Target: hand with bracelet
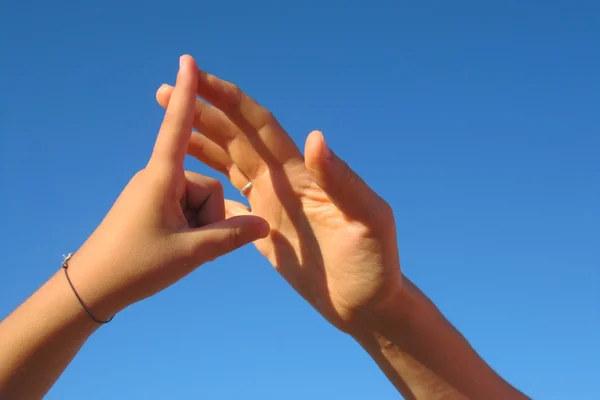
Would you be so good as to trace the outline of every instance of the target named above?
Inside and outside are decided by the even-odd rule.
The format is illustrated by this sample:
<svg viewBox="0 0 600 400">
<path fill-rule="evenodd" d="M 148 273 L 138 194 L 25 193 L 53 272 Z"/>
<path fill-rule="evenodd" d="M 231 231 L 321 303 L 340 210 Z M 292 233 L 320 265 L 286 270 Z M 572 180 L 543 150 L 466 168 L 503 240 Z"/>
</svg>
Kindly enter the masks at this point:
<svg viewBox="0 0 600 400">
<path fill-rule="evenodd" d="M 100 227 L 66 265 L 75 290 L 94 319 L 107 320 L 117 311 L 172 284 L 200 264 L 252 241 L 295 290 L 332 324 L 353 337 L 370 354 L 397 389 L 408 399 L 521 399 L 528 398 L 509 385 L 488 366 L 434 306 L 401 272 L 392 209 L 328 148 L 320 131 L 308 135 L 304 156 L 271 114 L 233 84 L 196 70 L 194 62 L 185 56 L 175 89 L 165 84 L 157 94 L 157 101 L 168 110 L 149 166 L 133 179 Z M 58 274 L 0 325 L 0 342 L 11 344 L 0 349 L 0 388 L 20 399 L 37 398 L 47 391 L 87 338 L 100 325 L 87 315 L 62 274 Z M 227 176 L 249 199 L 251 210 L 239 203 L 223 200 L 219 185 L 213 180 L 183 171 L 182 162 L 186 152 Z M 34 315 L 39 322 L 34 331 L 28 326 Z M 196 94 L 213 105 L 195 99 Z M 200 133 L 190 135 L 193 125 Z"/>
<path fill-rule="evenodd" d="M 182 56 L 175 88 L 151 157 L 146 167 L 134 176 L 100 225 L 85 243 L 48 282 L 0 324 L 0 399 L 40 399 L 47 392 L 88 338 L 101 324 L 126 307 L 158 292 L 184 277 L 200 265 L 269 234 L 269 228 L 264 219 L 254 216 L 244 216 L 225 219 L 223 192 L 219 181 L 185 170 L 183 165 L 193 123 L 198 71 L 195 61 L 190 56 Z"/>
</svg>

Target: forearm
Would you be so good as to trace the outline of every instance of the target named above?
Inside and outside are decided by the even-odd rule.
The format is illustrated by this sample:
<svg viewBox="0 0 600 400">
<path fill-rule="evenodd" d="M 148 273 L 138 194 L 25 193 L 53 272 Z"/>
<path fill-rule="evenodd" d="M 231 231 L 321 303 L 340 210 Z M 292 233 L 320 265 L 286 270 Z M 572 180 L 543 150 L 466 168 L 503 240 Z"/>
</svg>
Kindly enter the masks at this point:
<svg viewBox="0 0 600 400">
<path fill-rule="evenodd" d="M 527 399 L 527 397 L 515 389 L 494 372 L 475 351 L 461 334 L 449 323 L 430 300 L 405 277 L 403 293 L 398 295 L 394 306 L 388 307 L 380 314 L 366 317 L 354 334 L 355 338 L 370 354 L 397 389 L 408 399 Z M 401 310 L 410 310 L 404 315 Z"/>
<path fill-rule="evenodd" d="M 62 373 L 87 339 L 100 325 L 92 320 L 85 312 L 74 295 L 62 271 L 58 271 L 50 280 L 0 324 L 0 399 L 41 399 Z"/>
</svg>

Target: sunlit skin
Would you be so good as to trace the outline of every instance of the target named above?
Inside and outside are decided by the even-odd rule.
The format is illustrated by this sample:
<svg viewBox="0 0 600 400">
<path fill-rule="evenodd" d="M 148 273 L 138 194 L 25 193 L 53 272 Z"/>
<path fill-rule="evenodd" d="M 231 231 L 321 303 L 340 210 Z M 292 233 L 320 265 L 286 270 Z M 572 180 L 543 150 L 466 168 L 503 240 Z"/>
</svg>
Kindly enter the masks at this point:
<svg viewBox="0 0 600 400">
<path fill-rule="evenodd" d="M 205 263 L 268 234 L 268 224 L 257 216 L 244 216 L 226 219 L 222 185 L 214 179 L 183 169 L 192 126 L 198 72 L 195 61 L 190 56 L 183 56 L 175 91 L 157 138 L 153 153 L 147 165 L 132 178 L 102 222 L 68 263 L 68 271 L 71 281 L 88 308 L 98 320 L 106 320 L 123 309 L 168 287 Z M 41 399 L 50 388 L 85 342 L 101 326 L 87 315 L 67 282 L 61 267 L 34 295 L 0 323 L 0 399 Z"/>
<path fill-rule="evenodd" d="M 198 70 L 193 57 L 183 56 L 175 87 L 163 86 L 156 97 L 167 110 L 148 164 L 133 177 L 102 222 L 69 262 L 68 269 L 73 286 L 97 320 L 106 320 L 125 308 L 168 287 L 204 263 L 252 242 L 288 282 L 332 324 L 353 337 L 368 353 L 400 393 L 407 399 L 527 399 L 494 372 L 420 290 L 401 273 L 392 209 L 328 148 L 321 133 L 315 130 L 308 136 L 303 155 L 272 115 L 234 85 Z M 0 324 L 0 398 L 27 400 L 43 398 L 85 342 L 101 325 L 86 313 L 59 266 L 57 273 Z M 220 182 L 183 168 L 187 153 L 226 175 L 238 190 L 252 182 L 253 186 L 247 194 L 251 209 L 242 204 L 224 199 Z M 213 105 L 196 99 L 198 94 Z"/>
<path fill-rule="evenodd" d="M 339 158 L 329 149 L 321 132 L 313 131 L 308 136 L 303 154 L 271 113 L 233 84 L 201 71 L 198 80 L 197 94 L 205 101 L 196 100 L 193 132 L 187 152 L 214 169 L 225 174 L 237 189 L 243 189 L 250 181 L 254 185 L 248 193 L 249 208 L 237 202 L 226 201 L 226 214 L 231 215 L 255 215 L 264 218 L 271 227 L 269 236 L 255 242 L 257 248 L 298 292 L 336 327 L 350 334 L 363 346 L 405 398 L 434 399 L 522 399 L 526 397 L 509 385 L 487 365 L 426 297 L 401 273 L 394 218 L 391 207 Z M 157 91 L 157 101 L 164 107 L 169 106 L 172 89 L 169 85 L 164 85 Z"/>
<path fill-rule="evenodd" d="M 247 195 L 253 214 L 266 219 L 272 230 L 268 238 L 255 242 L 258 249 L 302 296 L 338 328 L 349 332 L 361 313 L 377 311 L 387 306 L 402 291 L 402 284 L 393 213 L 389 205 L 368 187 L 353 171 L 328 148 L 321 132 L 314 131 L 307 138 L 304 156 L 270 113 L 232 85 L 206 74 L 200 74 L 198 93 L 211 103 L 230 111 L 229 116 L 217 108 L 197 100 L 194 128 L 201 133 L 193 133 L 188 152 L 210 166 L 226 174 L 236 188 L 241 189 L 251 180 L 254 186 Z M 237 202 L 227 201 L 226 209 L 229 215 L 246 215 L 250 213 L 247 207 Z M 164 85 L 156 94 L 160 105 L 167 106 L 172 88 Z"/>
</svg>

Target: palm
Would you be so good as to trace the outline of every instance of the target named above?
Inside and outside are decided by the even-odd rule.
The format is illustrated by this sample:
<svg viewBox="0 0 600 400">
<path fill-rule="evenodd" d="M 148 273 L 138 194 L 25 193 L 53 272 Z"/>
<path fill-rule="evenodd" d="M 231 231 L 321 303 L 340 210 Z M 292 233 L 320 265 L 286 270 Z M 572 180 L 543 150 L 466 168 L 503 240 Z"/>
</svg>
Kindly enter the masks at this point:
<svg viewBox="0 0 600 400">
<path fill-rule="evenodd" d="M 326 194 L 315 182 L 304 166 L 298 166 L 278 176 L 266 176 L 255 184 L 256 193 L 251 196 L 252 213 L 266 219 L 270 224 L 272 233 L 268 238 L 255 242 L 258 249 L 299 293 L 335 325 L 342 327 L 353 318 L 353 314 L 356 310 L 369 305 L 371 301 L 385 295 L 386 280 L 398 270 L 393 263 L 385 263 L 386 258 L 395 259 L 395 243 L 391 248 L 393 254 L 383 255 L 379 251 L 385 247 L 385 235 L 374 235 L 374 231 L 364 224 L 349 220 L 332 202 Z"/>
</svg>

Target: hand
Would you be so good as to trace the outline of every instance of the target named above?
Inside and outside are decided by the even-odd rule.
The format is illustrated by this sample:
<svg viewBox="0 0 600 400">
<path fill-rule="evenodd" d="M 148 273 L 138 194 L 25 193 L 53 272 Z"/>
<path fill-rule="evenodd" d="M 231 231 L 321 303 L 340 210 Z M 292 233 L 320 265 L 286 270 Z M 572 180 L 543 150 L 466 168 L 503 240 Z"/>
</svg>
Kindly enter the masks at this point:
<svg viewBox="0 0 600 400">
<path fill-rule="evenodd" d="M 194 133 L 189 144 L 188 152 L 209 166 L 227 175 L 234 186 L 240 190 L 250 181 L 254 184 L 247 196 L 252 210 L 237 202 L 227 202 L 226 209 L 229 215 L 256 215 L 266 219 L 272 229 L 269 237 L 255 242 L 258 249 L 296 290 L 334 325 L 348 333 L 361 316 L 383 309 L 400 295 L 402 284 L 393 213 L 389 205 L 368 187 L 344 162 L 331 152 L 319 131 L 312 132 L 307 139 L 304 157 L 291 139 L 270 112 L 258 104 L 234 85 L 209 74 L 200 72 L 196 93 L 214 106 L 196 100 L 194 128 L 203 134 Z M 163 85 L 157 93 L 157 100 L 164 107 L 170 107 L 176 93 L 169 85 Z"/>
<path fill-rule="evenodd" d="M 184 171 L 183 164 L 192 130 L 198 74 L 196 63 L 189 55 L 181 58 L 177 82 L 150 160 L 146 167 L 134 176 L 99 227 L 70 261 L 68 271 L 75 288 L 97 317 L 104 319 L 131 304 L 154 294 L 171 285 L 191 272 L 201 264 L 267 235 L 269 231 L 268 225 L 262 218 L 247 215 L 226 219 L 222 187 L 218 181 L 192 172 Z"/>
</svg>

